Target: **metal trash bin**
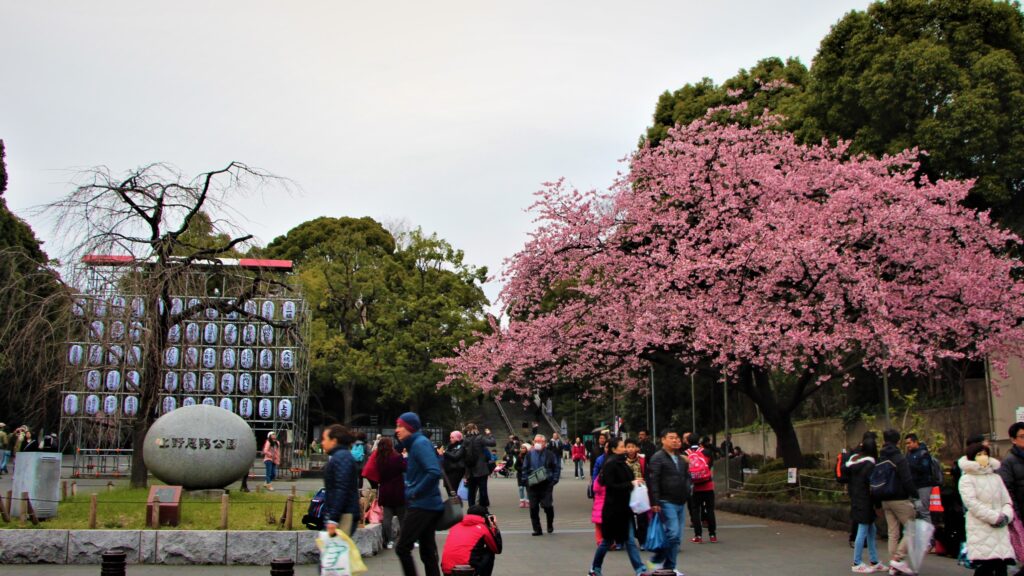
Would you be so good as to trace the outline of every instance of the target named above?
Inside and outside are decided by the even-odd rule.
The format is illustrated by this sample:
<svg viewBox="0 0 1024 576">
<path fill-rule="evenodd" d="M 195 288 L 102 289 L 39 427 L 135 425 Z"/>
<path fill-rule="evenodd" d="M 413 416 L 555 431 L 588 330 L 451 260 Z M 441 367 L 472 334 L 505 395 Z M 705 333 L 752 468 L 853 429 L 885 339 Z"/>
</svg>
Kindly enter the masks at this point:
<svg viewBox="0 0 1024 576">
<path fill-rule="evenodd" d="M 12 492 L 11 515 L 17 517 L 21 515 L 24 503 L 21 499 L 21 494 L 27 491 L 37 518 L 42 519 L 56 517 L 60 494 L 60 482 L 62 454 L 54 452 L 20 452 L 16 458 Z"/>
</svg>

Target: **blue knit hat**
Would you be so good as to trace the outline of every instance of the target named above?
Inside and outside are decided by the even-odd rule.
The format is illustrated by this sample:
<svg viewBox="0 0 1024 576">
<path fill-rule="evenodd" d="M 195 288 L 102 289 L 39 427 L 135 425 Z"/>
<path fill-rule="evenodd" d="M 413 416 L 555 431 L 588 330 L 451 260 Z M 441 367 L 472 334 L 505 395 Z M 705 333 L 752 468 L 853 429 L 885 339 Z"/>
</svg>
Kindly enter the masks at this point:
<svg viewBox="0 0 1024 576">
<path fill-rule="evenodd" d="M 400 426 L 414 433 L 419 432 L 422 426 L 419 416 L 413 412 L 405 412 L 396 420 L 396 426 Z"/>
</svg>

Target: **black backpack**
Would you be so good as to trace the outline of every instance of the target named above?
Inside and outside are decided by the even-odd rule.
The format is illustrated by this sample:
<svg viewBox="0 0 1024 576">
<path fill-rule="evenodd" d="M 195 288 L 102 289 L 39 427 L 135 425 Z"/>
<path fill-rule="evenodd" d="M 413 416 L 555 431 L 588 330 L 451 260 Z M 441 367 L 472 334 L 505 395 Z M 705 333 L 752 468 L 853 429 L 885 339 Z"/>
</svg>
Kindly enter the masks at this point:
<svg viewBox="0 0 1024 576">
<path fill-rule="evenodd" d="M 872 498 L 876 500 L 887 500 L 898 499 L 902 494 L 902 487 L 897 470 L 896 464 L 891 460 L 883 460 L 876 464 L 869 478 L 869 491 Z"/>
<path fill-rule="evenodd" d="M 324 516 L 326 509 L 326 493 L 324 488 L 320 488 L 309 503 L 308 511 L 301 520 L 302 524 L 311 530 L 323 530 L 325 525 Z"/>
<path fill-rule="evenodd" d="M 944 482 L 944 474 L 942 466 L 938 459 L 933 456 L 929 455 L 931 462 L 931 478 L 933 486 L 942 486 Z"/>
</svg>

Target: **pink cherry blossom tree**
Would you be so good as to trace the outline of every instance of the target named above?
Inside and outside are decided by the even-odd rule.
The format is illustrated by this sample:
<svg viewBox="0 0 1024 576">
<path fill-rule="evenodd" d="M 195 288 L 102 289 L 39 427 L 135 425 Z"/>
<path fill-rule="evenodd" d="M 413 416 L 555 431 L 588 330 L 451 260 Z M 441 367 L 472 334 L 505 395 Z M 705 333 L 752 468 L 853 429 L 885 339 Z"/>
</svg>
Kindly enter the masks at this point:
<svg viewBox="0 0 1024 576">
<path fill-rule="evenodd" d="M 534 207 L 539 225 L 523 249 L 508 261 L 501 300 L 508 320 L 471 346 L 460 346 L 442 385 L 466 381 L 487 390 L 522 393 L 582 381 L 598 389 L 611 382 L 644 390 L 647 361 L 714 369 L 757 404 L 778 437 L 778 454 L 791 466 L 800 465 L 800 447 L 791 418 L 795 409 L 825 383 L 837 380 L 850 385 L 854 368 L 905 373 L 925 372 L 945 360 L 991 358 L 998 369 L 1004 357 L 1024 353 L 1024 268 L 1018 259 L 1021 239 L 994 226 L 986 215 L 961 206 L 972 182 L 918 180 L 914 150 L 879 159 L 848 154 L 846 145 L 797 145 L 791 135 L 770 128 L 770 117 L 760 127 L 745 128 L 702 119 L 676 129 L 657 147 L 640 149 L 629 161 L 629 170 L 605 193 L 576 191 L 561 181 L 544 186 Z"/>
</svg>

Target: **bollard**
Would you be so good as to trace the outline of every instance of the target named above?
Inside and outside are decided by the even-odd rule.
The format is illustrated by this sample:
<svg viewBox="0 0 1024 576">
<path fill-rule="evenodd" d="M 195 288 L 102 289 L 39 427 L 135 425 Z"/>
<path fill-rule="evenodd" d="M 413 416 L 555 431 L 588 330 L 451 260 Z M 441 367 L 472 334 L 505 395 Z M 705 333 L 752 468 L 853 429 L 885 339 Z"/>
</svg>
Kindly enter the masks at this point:
<svg viewBox="0 0 1024 576">
<path fill-rule="evenodd" d="M 221 496 L 221 515 L 220 530 L 228 530 L 229 510 L 229 495 L 226 493 Z"/>
<path fill-rule="evenodd" d="M 451 576 L 476 576 L 476 570 L 473 566 L 467 565 L 459 565 L 452 568 Z"/>
<path fill-rule="evenodd" d="M 159 497 L 154 497 L 152 504 L 151 516 L 150 521 L 152 530 L 160 530 L 160 501 Z"/>
<path fill-rule="evenodd" d="M 289 558 L 276 558 L 271 561 L 271 568 L 270 572 L 271 576 L 294 576 L 294 561 Z"/>
<path fill-rule="evenodd" d="M 68 483 L 65 479 L 61 483 L 61 501 L 67 500 L 68 496 Z"/>
<path fill-rule="evenodd" d="M 90 495 L 90 505 L 88 521 L 88 525 L 89 529 L 95 529 L 97 525 L 97 513 L 98 505 L 97 496 L 95 493 Z"/>
<path fill-rule="evenodd" d="M 125 576 L 126 572 L 126 553 L 122 551 L 108 550 L 102 553 L 101 576 Z"/>
</svg>

